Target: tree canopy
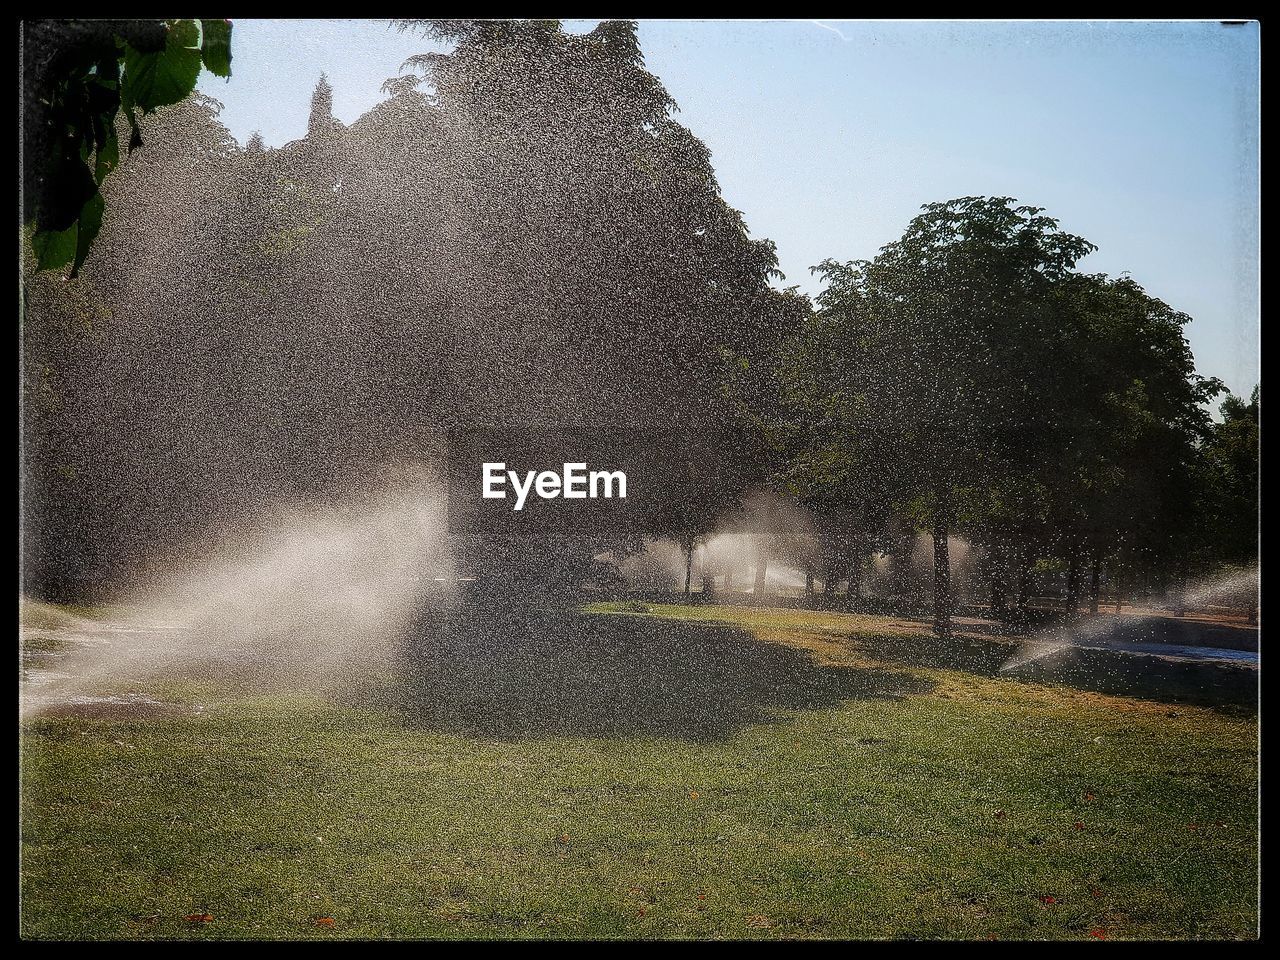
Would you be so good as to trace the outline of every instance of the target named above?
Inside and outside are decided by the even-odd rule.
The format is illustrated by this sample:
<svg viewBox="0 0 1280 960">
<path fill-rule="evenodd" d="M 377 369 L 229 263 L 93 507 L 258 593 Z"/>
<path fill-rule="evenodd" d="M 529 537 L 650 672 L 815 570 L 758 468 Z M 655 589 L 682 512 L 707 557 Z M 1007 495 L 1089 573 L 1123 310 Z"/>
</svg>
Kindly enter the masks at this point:
<svg viewBox="0 0 1280 960">
<path fill-rule="evenodd" d="M 971 197 L 926 205 L 901 236 L 868 262 L 824 263 L 817 268 L 827 282 L 815 315 L 790 355 L 787 374 L 794 427 L 789 473 L 807 497 L 843 501 L 846 511 L 871 519 L 878 505 L 932 531 L 935 549 L 935 623 L 940 634 L 949 631 L 948 536 L 959 531 L 986 548 L 992 558 L 993 607 L 1002 605 L 1009 563 L 1023 568 L 1045 556 L 1064 556 L 1069 566 L 1069 590 L 1078 594 L 1081 560 L 1122 557 L 1176 565 L 1189 548 L 1178 540 L 1201 495 L 1195 487 L 1200 444 L 1209 433 L 1207 405 L 1222 385 L 1198 377 L 1181 327 L 1190 319 L 1150 296 L 1131 280 L 1079 274 L 1074 267 L 1094 246 L 1062 230 L 1043 210 L 1005 198 Z"/>
<path fill-rule="evenodd" d="M 824 288 L 816 301 L 779 286 L 776 253 L 721 196 L 708 147 L 676 119 L 675 101 L 645 65 L 632 22 L 608 21 L 581 35 L 550 21 L 412 20 L 397 23 L 447 47 L 412 59 L 386 85 L 387 98 L 348 126 L 333 117 L 329 80 L 318 75 L 305 137 L 279 147 L 231 138 L 214 99 L 190 92 L 201 67 L 228 73 L 230 26 L 224 21 L 39 22 L 24 29 L 24 83 L 47 96 L 26 98 L 24 202 L 34 242 L 27 256 L 23 431 L 35 490 L 31 568 L 51 582 L 97 579 L 237 526 L 263 507 L 365 483 L 388 464 L 435 457 L 450 429 L 582 427 L 647 436 L 669 454 L 651 530 L 692 549 L 751 497 L 745 519 L 759 530 L 758 588 L 772 548 L 831 582 L 855 579 L 877 551 L 903 563 L 918 530 L 934 545 L 934 624 L 947 634 L 952 610 L 950 540 L 961 535 L 981 551 L 993 609 L 1002 616 L 1011 593 L 1022 607 L 1033 568 L 1064 569 L 1070 610 L 1101 575 L 1171 581 L 1218 563 L 1247 564 L 1255 552 L 1258 398 L 1224 400 L 1219 425 L 1207 413 L 1222 384 L 1198 376 L 1183 330 L 1189 319 L 1133 281 L 1079 271 L 1092 246 L 1037 207 L 1006 197 L 966 197 L 930 204 L 871 260 L 818 264 Z M 632 549 L 635 538 L 585 538 L 539 547 L 529 564 L 567 582 L 588 574 L 606 549 Z M 797 501 L 813 520 L 801 539 L 759 490 Z M 119 157 L 118 134 L 149 147 Z M 69 284 L 38 268 L 71 264 Z"/>
<path fill-rule="evenodd" d="M 277 149 L 236 145 L 219 121 L 217 101 L 194 96 L 139 121 L 149 144 L 102 186 L 114 216 L 67 298 L 55 284 L 33 284 L 32 298 L 45 322 L 32 328 L 27 357 L 49 388 L 29 427 L 53 448 L 38 460 L 47 486 L 67 494 L 41 507 L 69 545 L 94 540 L 104 555 L 131 556 L 139 544 L 197 539 L 202 522 L 233 523 L 238 513 L 278 500 L 319 493 L 387 462 L 432 456 L 449 428 L 585 424 L 701 436 L 699 469 L 668 479 L 691 496 L 723 459 L 712 437 L 737 435 L 722 387 L 725 358 L 765 348 L 798 314 L 769 284 L 777 269 L 772 244 L 751 238 L 740 214 L 723 201 L 705 145 L 672 118 L 674 103 L 645 67 L 630 23 L 609 22 L 582 36 L 548 23 L 430 24 L 416 26 L 453 47 L 410 64 L 426 73 L 390 84 L 390 96 L 348 127 L 332 117 L 328 82 L 319 81 L 305 138 Z M 110 333 L 92 347 L 70 332 L 87 311 Z"/>
</svg>

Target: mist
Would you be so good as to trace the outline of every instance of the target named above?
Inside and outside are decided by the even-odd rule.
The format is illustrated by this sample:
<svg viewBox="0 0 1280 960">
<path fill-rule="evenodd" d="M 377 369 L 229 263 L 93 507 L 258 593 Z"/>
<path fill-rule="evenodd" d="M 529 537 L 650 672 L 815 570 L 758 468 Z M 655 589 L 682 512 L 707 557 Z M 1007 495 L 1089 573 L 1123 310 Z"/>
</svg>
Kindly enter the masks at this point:
<svg viewBox="0 0 1280 960">
<path fill-rule="evenodd" d="M 119 598 L 105 618 L 69 616 L 38 602 L 23 609 L 30 637 L 55 636 L 70 648 L 51 671 L 34 666 L 23 702 L 24 714 L 51 702 L 76 702 L 107 686 L 116 690 L 160 678 L 237 680 L 261 688 L 304 693 L 336 692 L 360 677 L 386 671 L 401 660 L 412 623 L 457 601 L 441 489 L 423 470 L 333 508 L 297 509 L 264 521 L 201 562 L 168 568 L 155 582 Z"/>
</svg>

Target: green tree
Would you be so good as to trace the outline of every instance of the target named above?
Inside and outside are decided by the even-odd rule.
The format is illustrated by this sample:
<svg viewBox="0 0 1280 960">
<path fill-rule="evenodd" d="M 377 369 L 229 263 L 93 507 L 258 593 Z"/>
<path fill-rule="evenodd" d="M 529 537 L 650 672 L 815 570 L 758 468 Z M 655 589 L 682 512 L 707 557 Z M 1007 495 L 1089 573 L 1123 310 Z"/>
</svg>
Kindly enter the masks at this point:
<svg viewBox="0 0 1280 960">
<path fill-rule="evenodd" d="M 822 368 L 799 375 L 812 381 L 823 408 L 815 419 L 819 435 L 825 435 L 836 471 L 858 471 L 867 486 L 884 488 L 888 501 L 930 532 L 934 546 L 934 630 L 941 636 L 950 635 L 952 607 L 948 537 L 956 530 L 974 525 L 984 489 L 1035 454 L 1048 440 L 1052 414 L 1041 405 L 1039 373 L 1051 359 L 1054 326 L 1046 304 L 1052 288 L 1092 246 L 1082 239 L 1066 233 L 1038 207 L 1018 206 L 1009 198 L 972 197 L 926 205 L 900 238 L 882 249 L 874 260 L 841 264 L 829 260 L 816 268 L 826 281 L 812 333 Z"/>
<path fill-rule="evenodd" d="M 62 580 L 68 585 L 116 582 L 146 541 L 159 553 L 199 532 L 198 517 L 206 520 L 241 498 L 222 481 L 270 470 L 270 449 L 242 458 L 244 436 L 268 418 L 235 409 L 244 352 L 234 270 L 226 242 L 239 220 L 228 209 L 238 195 L 236 144 L 218 119 L 219 103 L 197 94 L 140 120 L 147 147 L 130 155 L 103 185 L 104 202 L 115 214 L 105 222 L 92 255 L 74 279 L 36 268 L 34 251 L 27 247 L 24 268 L 27 303 L 22 325 L 25 570 L 33 588 L 48 594 Z"/>
<path fill-rule="evenodd" d="M 1036 474 L 1047 497 L 1048 522 L 1068 569 L 1067 610 L 1074 614 L 1083 595 L 1083 568 L 1088 565 L 1090 609 L 1096 612 L 1100 570 L 1110 564 L 1116 579 L 1121 570 L 1143 568 L 1166 580 L 1185 578 L 1198 550 L 1200 489 L 1203 480 L 1200 447 L 1209 435 L 1208 403 L 1222 389 L 1219 381 L 1198 377 L 1183 328 L 1191 319 L 1149 294 L 1131 278 L 1081 274 L 1058 286 L 1056 304 L 1062 346 L 1052 374 L 1056 413 L 1054 456 L 1044 458 Z"/>
<path fill-rule="evenodd" d="M 308 136 L 279 148 L 239 150 L 216 118 L 216 105 L 194 96 L 139 121 L 148 144 L 103 185 L 114 215 L 73 287 L 117 307 L 108 351 L 63 381 L 85 398 L 75 429 L 103 453 L 112 432 L 120 438 L 96 491 L 52 503 L 68 545 L 110 538 L 121 557 L 149 549 L 148 537 L 197 541 L 184 521 L 238 515 L 361 480 L 405 456 L 429 459 L 439 435 L 454 426 L 543 428 L 585 423 L 662 438 L 674 433 L 691 441 L 736 435 L 735 414 L 724 393 L 726 357 L 760 348 L 789 317 L 769 283 L 776 266 L 772 245 L 750 237 L 740 216 L 721 197 L 707 148 L 673 118 L 671 98 L 643 64 L 632 24 L 609 22 L 582 36 L 545 24 L 510 22 L 420 24 L 449 51 L 419 60 L 429 76 L 398 78 L 384 101 L 347 126 L 332 118 L 324 84 L 317 89 Z M 700 469 L 689 476 L 673 471 L 664 500 L 698 508 L 701 525 L 744 486 L 744 478 Z M 674 538 L 687 526 L 677 510 L 665 512 L 657 530 Z M 581 536 L 563 546 L 589 560 L 602 549 Z M 103 530 L 113 523 L 140 531 L 130 547 Z M 537 572 L 558 549 L 550 545 L 536 557 L 511 559 Z M 753 453 L 731 448 L 736 470 L 756 470 Z M 39 292 L 42 316 L 61 295 L 52 282 Z M 162 491 L 151 488 L 147 474 L 167 477 Z"/>
<path fill-rule="evenodd" d="M 750 237 L 741 215 L 722 198 L 706 146 L 674 119 L 675 104 L 658 79 L 646 70 L 632 22 L 606 21 L 587 34 L 569 34 L 555 21 L 410 21 L 401 25 L 447 45 L 448 53 L 428 53 L 407 63 L 432 84 L 432 165 L 440 175 L 430 186 L 450 208 L 438 220 L 450 228 L 447 242 L 432 237 L 423 244 L 440 258 L 426 270 L 437 278 L 452 329 L 485 331 L 484 366 L 446 375 L 459 389 L 458 407 L 472 417 L 538 422 L 568 420 L 650 430 L 655 438 L 672 437 L 670 457 L 693 467 L 650 479 L 669 506 L 657 511 L 655 531 L 679 541 L 687 559 L 720 514 L 761 470 L 725 392 L 726 364 L 755 357 L 794 317 L 793 301 L 769 288 L 777 272 L 773 245 Z M 415 89 L 398 83 L 396 100 L 411 104 Z"/>
<path fill-rule="evenodd" d="M 1254 569 L 1258 561 L 1260 398 L 1259 388 L 1255 386 L 1248 399 L 1228 394 L 1220 406 L 1221 421 L 1213 425 L 1203 449 L 1205 469 L 1205 500 L 1207 551 L 1214 564 Z M 1244 587 L 1248 597 L 1248 617 L 1250 624 L 1256 622 L 1257 592 L 1255 583 Z"/>
<path fill-rule="evenodd" d="M 1256 563 L 1258 555 L 1260 392 L 1256 385 L 1248 399 L 1228 394 L 1220 406 L 1221 422 L 1213 425 L 1205 450 L 1213 471 L 1215 491 L 1217 553 L 1223 562 L 1241 565 Z"/>
</svg>

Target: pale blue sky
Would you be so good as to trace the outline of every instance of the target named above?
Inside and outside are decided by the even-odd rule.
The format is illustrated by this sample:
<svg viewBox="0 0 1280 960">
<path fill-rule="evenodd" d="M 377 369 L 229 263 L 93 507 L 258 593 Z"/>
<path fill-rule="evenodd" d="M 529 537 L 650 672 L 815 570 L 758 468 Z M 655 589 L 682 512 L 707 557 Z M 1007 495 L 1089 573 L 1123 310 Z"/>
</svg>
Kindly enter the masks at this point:
<svg viewBox="0 0 1280 960">
<path fill-rule="evenodd" d="M 819 287 L 807 268 L 825 258 L 863 259 L 900 234 L 922 203 L 975 194 L 1007 195 L 1038 205 L 1101 248 L 1081 268 L 1115 274 L 1128 271 L 1153 294 L 1195 318 L 1188 332 L 1201 374 L 1220 377 L 1236 392 L 1247 392 L 1259 377 L 1258 336 L 1258 26 L 1211 23 L 997 23 L 789 21 L 641 21 L 639 35 L 649 69 L 662 79 L 681 108 L 680 119 L 708 144 L 727 201 L 744 212 L 753 234 L 775 240 L 787 282 L 813 294 Z M 385 21 L 239 21 L 235 22 L 233 76 L 229 83 L 205 74 L 199 88 L 226 104 L 223 119 L 241 143 L 256 129 L 273 146 L 304 135 L 311 91 L 322 70 L 331 78 L 337 118 L 349 123 L 383 97 L 378 88 L 409 55 L 430 48 L 421 38 L 389 30 Z"/>
</svg>

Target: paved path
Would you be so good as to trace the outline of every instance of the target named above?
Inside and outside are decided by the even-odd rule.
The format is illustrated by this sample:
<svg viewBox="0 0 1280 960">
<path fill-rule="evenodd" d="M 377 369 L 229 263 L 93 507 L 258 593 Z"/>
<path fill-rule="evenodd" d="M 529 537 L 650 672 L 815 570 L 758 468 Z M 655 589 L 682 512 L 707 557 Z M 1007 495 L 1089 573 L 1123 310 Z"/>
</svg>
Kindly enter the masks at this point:
<svg viewBox="0 0 1280 960">
<path fill-rule="evenodd" d="M 1075 645 L 1087 649 L 1101 649 L 1136 654 L 1147 654 L 1178 659 L 1198 661 L 1222 661 L 1255 665 L 1259 665 L 1259 653 L 1255 651 L 1202 646 L 1196 646 L 1156 642 L 1138 642 L 1123 640 L 1099 640 L 1078 640 Z"/>
</svg>

